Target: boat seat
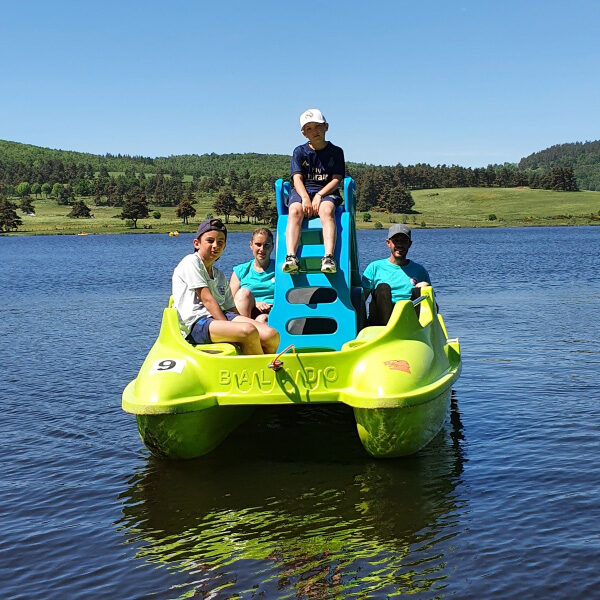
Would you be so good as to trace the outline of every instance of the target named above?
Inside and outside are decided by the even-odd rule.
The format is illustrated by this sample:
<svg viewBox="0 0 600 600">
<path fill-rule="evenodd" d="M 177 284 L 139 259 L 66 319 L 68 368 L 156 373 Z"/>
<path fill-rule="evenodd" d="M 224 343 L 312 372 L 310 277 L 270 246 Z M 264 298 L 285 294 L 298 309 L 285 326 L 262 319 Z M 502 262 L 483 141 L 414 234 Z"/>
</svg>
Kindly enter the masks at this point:
<svg viewBox="0 0 600 600">
<path fill-rule="evenodd" d="M 167 308 L 164 309 L 163 319 L 161 327 L 161 335 L 164 327 L 164 334 L 182 338 L 197 351 L 207 354 L 234 355 L 241 354 L 241 348 L 236 344 L 223 342 L 203 344 L 195 344 L 189 339 L 183 336 L 180 327 L 177 311 L 174 306 L 173 297 L 170 295 Z"/>
</svg>

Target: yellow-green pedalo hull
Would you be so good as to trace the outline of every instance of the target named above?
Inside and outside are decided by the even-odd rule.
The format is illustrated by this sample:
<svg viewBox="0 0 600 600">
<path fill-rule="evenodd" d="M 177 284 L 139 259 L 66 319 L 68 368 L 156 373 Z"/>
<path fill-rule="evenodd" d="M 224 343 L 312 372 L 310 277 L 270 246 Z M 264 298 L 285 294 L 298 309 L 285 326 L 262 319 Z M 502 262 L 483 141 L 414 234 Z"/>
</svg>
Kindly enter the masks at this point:
<svg viewBox="0 0 600 600">
<path fill-rule="evenodd" d="M 460 356 L 458 340 L 448 340 L 442 318 L 436 312 L 432 288 L 425 288 L 418 318 L 411 302 L 398 302 L 386 327 L 367 327 L 338 351 L 311 351 L 282 354 L 283 365 L 276 371 L 268 367 L 275 356 L 240 356 L 231 344 L 189 345 L 180 334 L 175 308 L 165 308 L 159 336 L 141 368 L 137 378 L 123 392 L 123 409 L 136 415 L 142 440 L 155 455 L 172 458 L 193 458 L 211 451 L 258 406 L 278 404 L 310 404 L 342 402 L 353 407 L 360 439 L 368 453 L 377 457 L 395 457 L 414 453 L 427 444 L 440 430 L 448 410 L 451 387 L 460 374 Z"/>
<path fill-rule="evenodd" d="M 208 453 L 221 443 L 235 428 L 249 417 L 253 410 L 252 406 L 230 407 L 214 406 L 201 411 L 177 414 L 153 415 L 137 415 L 137 424 L 141 439 L 154 455 L 167 458 L 182 459 L 194 458 Z"/>
<path fill-rule="evenodd" d="M 440 430 L 444 422 L 450 406 L 451 391 L 449 387 L 431 400 L 400 409 L 396 408 L 371 409 L 367 408 L 354 408 L 354 413 L 361 442 L 369 454 L 376 457 L 396 457 L 409 455 L 415 453 L 428 444 Z"/>
</svg>

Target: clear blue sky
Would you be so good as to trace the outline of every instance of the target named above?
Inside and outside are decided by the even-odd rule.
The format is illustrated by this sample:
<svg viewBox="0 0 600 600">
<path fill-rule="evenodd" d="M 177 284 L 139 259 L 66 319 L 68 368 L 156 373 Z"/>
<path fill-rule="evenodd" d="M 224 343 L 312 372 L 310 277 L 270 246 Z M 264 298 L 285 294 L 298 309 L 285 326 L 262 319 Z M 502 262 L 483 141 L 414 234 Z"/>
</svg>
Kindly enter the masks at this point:
<svg viewBox="0 0 600 600">
<path fill-rule="evenodd" d="M 289 154 L 302 141 L 297 116 L 308 107 L 321 108 L 330 123 L 329 139 L 345 148 L 346 160 L 378 164 L 446 163 L 473 167 L 512 161 L 557 143 L 600 139 L 600 0 L 337 1 L 323 2 L 243 1 L 68 1 L 4 2 L 0 27 L 0 139 L 83 152 L 162 156 L 174 154 L 248 152 Z"/>
</svg>

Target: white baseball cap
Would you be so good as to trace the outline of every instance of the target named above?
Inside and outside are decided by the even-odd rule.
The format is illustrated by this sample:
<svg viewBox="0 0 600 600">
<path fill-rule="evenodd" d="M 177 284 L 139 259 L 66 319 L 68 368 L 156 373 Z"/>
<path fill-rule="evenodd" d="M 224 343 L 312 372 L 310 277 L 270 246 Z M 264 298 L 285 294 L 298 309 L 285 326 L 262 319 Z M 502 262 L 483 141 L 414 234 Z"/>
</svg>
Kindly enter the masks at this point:
<svg viewBox="0 0 600 600">
<path fill-rule="evenodd" d="M 312 108 L 314 109 L 309 109 L 303 112 L 300 117 L 300 121 L 301 129 L 308 123 L 327 123 L 326 119 L 320 110 Z"/>
</svg>

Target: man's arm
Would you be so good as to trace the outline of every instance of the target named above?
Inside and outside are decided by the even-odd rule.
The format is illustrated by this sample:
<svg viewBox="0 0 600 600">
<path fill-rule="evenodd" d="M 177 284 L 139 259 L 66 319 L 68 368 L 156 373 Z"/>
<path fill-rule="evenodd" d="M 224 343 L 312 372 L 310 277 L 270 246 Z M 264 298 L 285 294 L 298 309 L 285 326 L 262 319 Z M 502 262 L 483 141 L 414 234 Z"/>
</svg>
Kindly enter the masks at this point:
<svg viewBox="0 0 600 600">
<path fill-rule="evenodd" d="M 365 270 L 361 278 L 361 286 L 365 293 L 365 301 L 373 290 L 373 282 L 372 278 L 373 274 L 373 270 L 370 263 Z"/>
</svg>

